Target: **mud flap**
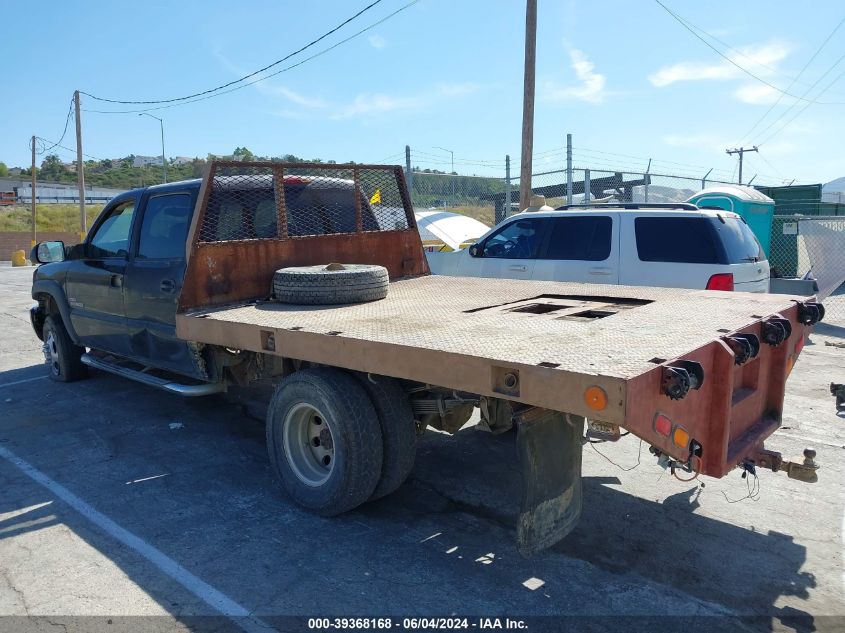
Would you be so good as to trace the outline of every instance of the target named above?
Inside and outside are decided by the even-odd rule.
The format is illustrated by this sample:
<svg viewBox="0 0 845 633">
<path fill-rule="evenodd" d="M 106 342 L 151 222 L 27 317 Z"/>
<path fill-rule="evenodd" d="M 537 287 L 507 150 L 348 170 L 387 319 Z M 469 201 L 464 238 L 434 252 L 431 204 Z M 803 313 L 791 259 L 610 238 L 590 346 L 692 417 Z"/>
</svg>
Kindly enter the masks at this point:
<svg viewBox="0 0 845 633">
<path fill-rule="evenodd" d="M 522 497 L 517 529 L 517 548 L 523 556 L 530 556 L 557 543 L 574 529 L 581 514 L 582 504 L 581 468 L 582 464 L 582 438 L 584 418 L 541 409 L 530 409 L 514 418 L 518 428 L 517 447 L 522 477 Z"/>
</svg>

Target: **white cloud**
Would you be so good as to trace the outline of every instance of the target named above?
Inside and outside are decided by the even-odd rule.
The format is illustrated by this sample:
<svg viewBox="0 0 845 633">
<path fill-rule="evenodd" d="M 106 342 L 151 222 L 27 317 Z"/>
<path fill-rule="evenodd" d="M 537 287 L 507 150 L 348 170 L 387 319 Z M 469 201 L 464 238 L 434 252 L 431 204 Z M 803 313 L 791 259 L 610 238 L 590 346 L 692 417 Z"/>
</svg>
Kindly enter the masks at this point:
<svg viewBox="0 0 845 633">
<path fill-rule="evenodd" d="M 296 104 L 311 108 L 325 108 L 326 104 L 322 99 L 307 96 L 281 85 L 267 84 L 261 82 L 255 85 L 262 92 L 266 94 L 279 95 Z"/>
<path fill-rule="evenodd" d="M 570 49 L 569 53 L 571 66 L 580 84 L 573 86 L 561 87 L 553 82 L 546 82 L 544 86 L 545 91 L 543 97 L 549 101 L 561 101 L 573 99 L 581 100 L 593 103 L 601 103 L 607 95 L 605 88 L 606 84 L 606 76 L 595 72 L 595 66 L 587 57 L 583 51 L 576 49 Z"/>
<path fill-rule="evenodd" d="M 338 113 L 331 118 L 337 119 L 365 115 L 379 114 L 398 110 L 411 109 L 421 106 L 421 100 L 404 97 L 394 97 L 389 95 L 377 93 L 375 94 L 365 93 L 361 93 L 354 98 L 353 102 L 341 107 Z"/>
<path fill-rule="evenodd" d="M 716 63 L 706 63 L 691 61 L 684 61 L 662 67 L 647 78 L 655 87 L 662 87 L 683 81 L 722 80 L 732 80 L 748 76 L 744 72 L 726 60 L 722 60 Z M 760 76 L 771 76 L 777 69 L 777 64 L 788 56 L 791 50 L 789 46 L 780 42 L 769 42 L 771 43 L 750 45 L 728 54 L 729 58 L 737 64 Z"/>
<path fill-rule="evenodd" d="M 776 102 L 780 94 L 778 91 L 771 87 L 761 84 L 754 83 L 745 85 L 735 90 L 733 94 L 739 101 L 750 104 L 757 105 L 768 105 Z"/>
<path fill-rule="evenodd" d="M 293 90 L 283 85 L 272 83 L 265 81 L 261 81 L 251 85 L 259 92 L 267 95 L 280 96 L 295 104 L 311 108 L 326 108 L 326 103 L 320 98 L 307 96 Z M 246 75 L 248 71 L 240 68 L 223 55 L 219 50 L 215 50 L 214 53 L 218 60 L 231 72 L 235 75 L 240 76 Z"/>
<path fill-rule="evenodd" d="M 376 49 L 381 49 L 385 47 L 387 43 L 385 39 L 381 35 L 375 34 L 368 37 L 368 39 L 371 46 Z"/>
</svg>

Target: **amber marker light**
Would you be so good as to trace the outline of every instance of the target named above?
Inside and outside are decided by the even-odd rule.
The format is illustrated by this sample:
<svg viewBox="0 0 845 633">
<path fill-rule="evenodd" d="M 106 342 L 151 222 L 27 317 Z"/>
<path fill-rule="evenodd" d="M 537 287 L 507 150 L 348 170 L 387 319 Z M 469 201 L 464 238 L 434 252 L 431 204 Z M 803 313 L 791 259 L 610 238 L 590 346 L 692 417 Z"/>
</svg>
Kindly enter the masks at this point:
<svg viewBox="0 0 845 633">
<path fill-rule="evenodd" d="M 595 386 L 591 386 L 584 391 L 584 398 L 588 407 L 596 411 L 604 410 L 607 406 L 608 402 L 607 394 L 601 387 Z"/>
<path fill-rule="evenodd" d="M 673 437 L 673 443 L 680 448 L 684 448 L 689 445 L 690 438 L 689 434 L 686 430 L 681 427 L 677 427 L 674 432 Z"/>
</svg>

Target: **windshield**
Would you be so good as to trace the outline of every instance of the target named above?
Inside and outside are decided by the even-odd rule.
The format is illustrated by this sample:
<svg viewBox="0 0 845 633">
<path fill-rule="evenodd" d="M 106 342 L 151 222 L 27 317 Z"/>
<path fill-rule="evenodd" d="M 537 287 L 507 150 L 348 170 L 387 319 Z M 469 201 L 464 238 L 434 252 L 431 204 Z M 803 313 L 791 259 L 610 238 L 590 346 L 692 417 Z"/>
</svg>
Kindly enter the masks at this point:
<svg viewBox="0 0 845 633">
<path fill-rule="evenodd" d="M 713 219 L 713 225 L 716 229 L 720 237 L 730 264 L 749 262 L 766 261 L 766 255 L 756 237 L 746 223 L 740 218 L 721 216 Z"/>
</svg>

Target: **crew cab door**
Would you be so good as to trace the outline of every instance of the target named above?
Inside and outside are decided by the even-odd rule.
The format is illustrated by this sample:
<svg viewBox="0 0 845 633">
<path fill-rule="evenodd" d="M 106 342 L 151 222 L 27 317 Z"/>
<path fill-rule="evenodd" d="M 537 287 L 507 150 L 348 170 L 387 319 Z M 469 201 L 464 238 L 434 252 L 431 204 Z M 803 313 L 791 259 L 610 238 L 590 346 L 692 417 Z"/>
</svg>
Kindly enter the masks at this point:
<svg viewBox="0 0 845 633">
<path fill-rule="evenodd" d="M 549 218 L 544 217 L 518 217 L 504 224 L 478 244 L 476 257 L 462 257 L 457 274 L 463 276 L 520 279 L 531 279 L 537 255 L 542 244 Z"/>
<path fill-rule="evenodd" d="M 619 284 L 619 213 L 574 215 L 567 212 L 549 219 L 550 225 L 549 234 L 542 248 L 534 268 L 533 279 L 540 280 L 604 284 Z"/>
<path fill-rule="evenodd" d="M 175 331 L 175 317 L 186 265 L 186 238 L 196 196 L 195 189 L 146 195 L 143 201 L 138 234 L 128 266 L 124 291 L 126 322 L 132 357 L 155 367 L 168 369 L 188 375 L 195 375 L 195 368 L 187 343 L 177 338 Z"/>
<path fill-rule="evenodd" d="M 92 348 L 125 356 L 131 352 L 126 334 L 124 306 L 124 285 L 136 200 L 135 195 L 116 197 L 103 211 L 95 223 L 85 243 L 75 248 L 76 253 L 68 263 L 65 290 L 70 308 L 70 319 L 82 345 Z"/>
</svg>

